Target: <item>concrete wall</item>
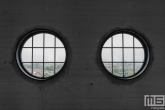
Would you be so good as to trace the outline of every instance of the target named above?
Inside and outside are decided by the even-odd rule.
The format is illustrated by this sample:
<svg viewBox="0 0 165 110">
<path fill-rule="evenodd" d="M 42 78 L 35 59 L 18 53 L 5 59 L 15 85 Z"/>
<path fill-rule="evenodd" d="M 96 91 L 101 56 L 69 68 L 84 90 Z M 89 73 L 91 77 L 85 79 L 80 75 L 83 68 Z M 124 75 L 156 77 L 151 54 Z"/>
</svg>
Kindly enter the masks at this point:
<svg viewBox="0 0 165 110">
<path fill-rule="evenodd" d="M 81 110 L 79 109 L 101 110 L 105 109 L 110 110 L 150 110 L 150 107 L 144 107 L 144 94 L 152 94 L 165 95 L 165 51 L 165 4 L 165 0 L 86 0 L 0 0 L 0 110 L 57 110 L 61 109 L 65 110 L 69 109 L 74 110 L 74 109 Z M 69 53 L 68 62 L 63 72 L 59 76 L 47 81 L 38 81 L 31 79 L 22 73 L 18 67 L 15 58 L 15 54 L 16 46 L 22 36 L 21 35 L 36 27 L 44 27 L 53 28 L 56 30 L 60 31 L 67 43 Z M 100 63 L 99 58 L 99 48 L 103 40 L 107 34 L 118 28 L 134 30 L 142 34 L 149 44 L 151 52 L 151 61 L 146 71 L 140 77 L 127 81 L 118 80 L 108 75 Z"/>
</svg>

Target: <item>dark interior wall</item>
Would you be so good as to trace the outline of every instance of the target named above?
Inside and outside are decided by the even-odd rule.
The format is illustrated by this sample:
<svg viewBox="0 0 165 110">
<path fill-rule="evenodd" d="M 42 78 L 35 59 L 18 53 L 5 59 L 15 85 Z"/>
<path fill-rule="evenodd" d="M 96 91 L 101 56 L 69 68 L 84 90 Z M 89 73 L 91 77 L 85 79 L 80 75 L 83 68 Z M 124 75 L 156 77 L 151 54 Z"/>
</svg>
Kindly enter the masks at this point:
<svg viewBox="0 0 165 110">
<path fill-rule="evenodd" d="M 164 44 L 165 36 L 165 1 L 151 0 L 71 0 L 0 0 L 0 78 L 0 110 L 45 110 L 72 109 L 70 110 L 78 109 L 78 110 L 82 109 L 101 110 L 105 109 L 110 110 L 150 110 L 150 108 L 144 106 L 144 95 L 149 94 L 165 95 L 165 75 L 164 71 L 165 63 L 165 42 Z M 15 58 L 15 52 L 16 46 L 24 33 L 37 27 L 48 28 L 52 28 L 61 32 L 62 35 L 67 44 L 69 55 L 67 64 L 62 73 L 58 76 L 50 80 L 44 81 L 38 81 L 31 79 L 22 73 L 18 67 Z M 140 77 L 127 81 L 118 80 L 108 75 L 101 65 L 99 58 L 99 48 L 106 35 L 116 29 L 130 29 L 142 34 L 148 43 L 151 51 L 151 60 L 149 65 L 145 72 Z"/>
</svg>

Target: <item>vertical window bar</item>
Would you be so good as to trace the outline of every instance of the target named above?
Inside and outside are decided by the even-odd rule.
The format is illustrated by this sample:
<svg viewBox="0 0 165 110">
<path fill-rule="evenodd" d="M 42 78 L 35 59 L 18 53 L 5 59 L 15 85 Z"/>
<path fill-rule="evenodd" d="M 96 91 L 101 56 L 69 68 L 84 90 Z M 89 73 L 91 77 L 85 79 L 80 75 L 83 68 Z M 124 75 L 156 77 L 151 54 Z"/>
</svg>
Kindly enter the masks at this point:
<svg viewBox="0 0 165 110">
<path fill-rule="evenodd" d="M 43 33 L 43 77 L 41 78 L 44 78 L 44 63 L 45 51 L 45 47 L 44 49 L 45 45 L 45 33 Z"/>
<path fill-rule="evenodd" d="M 32 37 L 32 76 L 33 74 L 33 35 Z"/>
<path fill-rule="evenodd" d="M 111 44 L 111 48 L 112 46 L 111 51 L 112 63 L 111 62 L 112 68 L 112 75 L 113 73 L 113 37 L 112 35 Z"/>
<path fill-rule="evenodd" d="M 135 46 L 134 43 L 135 45 L 134 39 L 135 39 L 133 35 L 133 71 L 135 75 Z"/>
<path fill-rule="evenodd" d="M 122 62 L 123 72 L 123 77 L 125 77 L 124 72 L 124 41 L 123 32 L 122 34 L 122 56 L 123 64 Z"/>
<path fill-rule="evenodd" d="M 55 73 L 56 70 L 56 62 L 55 64 L 56 60 L 56 37 L 54 35 L 54 75 L 56 72 Z"/>
</svg>

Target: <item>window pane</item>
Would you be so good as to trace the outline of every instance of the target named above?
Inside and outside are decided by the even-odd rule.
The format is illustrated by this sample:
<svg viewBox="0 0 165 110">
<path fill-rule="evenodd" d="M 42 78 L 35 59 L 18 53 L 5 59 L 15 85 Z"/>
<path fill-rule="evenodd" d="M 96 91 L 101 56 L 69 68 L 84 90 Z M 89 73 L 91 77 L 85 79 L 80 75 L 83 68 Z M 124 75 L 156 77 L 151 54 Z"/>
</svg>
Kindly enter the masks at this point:
<svg viewBox="0 0 165 110">
<path fill-rule="evenodd" d="M 33 63 L 33 75 L 39 77 L 43 77 L 43 63 Z"/>
<path fill-rule="evenodd" d="M 122 34 L 117 34 L 113 36 L 113 47 L 122 47 Z"/>
<path fill-rule="evenodd" d="M 53 35 L 49 34 L 45 34 L 45 47 L 54 47 L 55 45 L 54 41 L 55 37 Z"/>
<path fill-rule="evenodd" d="M 135 63 L 135 73 L 137 73 L 141 68 L 143 64 L 144 63 Z"/>
<path fill-rule="evenodd" d="M 31 37 L 25 42 L 24 47 L 32 47 L 32 37 Z"/>
<path fill-rule="evenodd" d="M 59 72 L 62 68 L 64 64 L 65 63 L 55 63 L 55 73 Z"/>
<path fill-rule="evenodd" d="M 33 47 L 43 47 L 43 32 L 42 34 L 38 34 L 33 36 Z"/>
<path fill-rule="evenodd" d="M 63 43 L 56 37 L 56 47 L 64 47 Z"/>
<path fill-rule="evenodd" d="M 123 77 L 123 64 L 121 63 L 113 63 L 113 75 L 121 77 Z"/>
<path fill-rule="evenodd" d="M 124 63 L 124 75 L 125 77 L 132 76 L 134 73 L 134 69 L 133 65 L 134 67 L 133 63 Z"/>
<path fill-rule="evenodd" d="M 111 47 L 111 38 L 109 38 L 105 43 L 103 47 Z"/>
<path fill-rule="evenodd" d="M 45 52 L 44 58 L 44 62 L 54 62 L 54 48 L 45 48 L 44 54 Z"/>
<path fill-rule="evenodd" d="M 126 49 L 125 47 L 124 52 L 124 61 L 127 62 L 133 62 L 133 49 L 127 49 L 129 48 Z"/>
<path fill-rule="evenodd" d="M 103 63 L 106 69 L 111 73 L 112 73 L 112 63 Z"/>
<path fill-rule="evenodd" d="M 32 49 L 30 48 L 24 48 L 23 47 L 22 52 L 21 56 L 22 54 L 22 62 L 32 62 Z"/>
<path fill-rule="evenodd" d="M 32 73 L 32 63 L 23 63 L 23 65 L 28 72 L 31 73 Z"/>
<path fill-rule="evenodd" d="M 103 48 L 102 51 L 102 61 L 105 62 L 111 62 L 112 60 L 111 49 L 109 48 Z"/>
<path fill-rule="evenodd" d="M 44 77 L 49 77 L 54 75 L 54 63 L 44 63 Z"/>
<path fill-rule="evenodd" d="M 56 62 L 64 62 L 66 57 L 66 52 L 64 48 L 56 48 Z"/>
<path fill-rule="evenodd" d="M 123 61 L 122 58 L 122 49 L 113 48 L 113 61 L 116 62 L 122 62 Z"/>
<path fill-rule="evenodd" d="M 135 62 L 143 62 L 144 60 L 144 49 L 140 48 L 142 49 L 135 49 Z"/>
<path fill-rule="evenodd" d="M 33 48 L 33 62 L 43 62 L 43 48 Z"/>
<path fill-rule="evenodd" d="M 133 36 L 128 34 L 123 34 L 124 36 L 124 47 L 133 47 Z"/>
<path fill-rule="evenodd" d="M 139 41 L 138 39 L 134 38 L 135 47 L 142 47 L 142 45 Z"/>
</svg>

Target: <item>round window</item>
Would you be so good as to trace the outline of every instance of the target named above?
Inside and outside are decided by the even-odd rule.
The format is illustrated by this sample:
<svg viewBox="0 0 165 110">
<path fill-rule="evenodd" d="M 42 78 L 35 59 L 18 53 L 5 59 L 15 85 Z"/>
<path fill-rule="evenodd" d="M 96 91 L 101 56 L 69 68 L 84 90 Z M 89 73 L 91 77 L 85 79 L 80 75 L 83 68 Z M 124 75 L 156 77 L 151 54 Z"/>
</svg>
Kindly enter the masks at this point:
<svg viewBox="0 0 165 110">
<path fill-rule="evenodd" d="M 50 78 L 58 74 L 63 68 L 66 62 L 66 47 L 60 36 L 56 33 L 52 31 L 42 29 L 44 30 L 36 30 L 29 33 L 25 35 L 18 45 L 18 47 L 16 53 L 16 57 L 18 65 L 22 71 L 24 73 L 28 76 L 34 79 L 41 80 L 45 80 Z"/>
<path fill-rule="evenodd" d="M 110 74 L 117 78 L 122 79 L 131 79 L 136 77 L 142 73 L 146 68 L 149 62 L 149 59 L 150 55 L 148 46 L 146 42 L 142 37 L 142 36 L 134 32 L 127 30 L 119 30 L 121 31 L 116 31 L 111 34 L 107 37 L 103 43 L 101 50 L 101 60 L 104 67 Z"/>
</svg>

